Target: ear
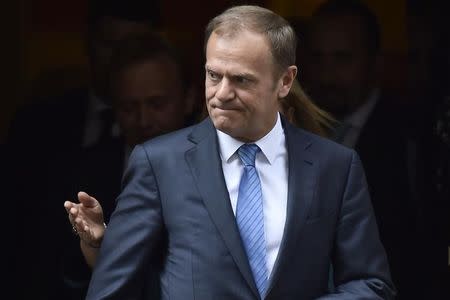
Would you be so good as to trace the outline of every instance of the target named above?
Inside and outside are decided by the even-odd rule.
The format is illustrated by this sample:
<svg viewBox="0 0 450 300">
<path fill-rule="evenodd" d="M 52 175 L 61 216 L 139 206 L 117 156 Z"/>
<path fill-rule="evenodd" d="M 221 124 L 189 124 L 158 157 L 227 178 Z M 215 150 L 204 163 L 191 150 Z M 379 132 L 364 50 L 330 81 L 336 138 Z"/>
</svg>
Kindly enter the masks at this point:
<svg viewBox="0 0 450 300">
<path fill-rule="evenodd" d="M 297 67 L 294 65 L 291 66 L 290 65 L 286 71 L 285 71 L 280 79 L 280 87 L 278 91 L 278 98 L 283 98 L 287 96 L 290 90 L 294 80 L 297 74 Z"/>
</svg>

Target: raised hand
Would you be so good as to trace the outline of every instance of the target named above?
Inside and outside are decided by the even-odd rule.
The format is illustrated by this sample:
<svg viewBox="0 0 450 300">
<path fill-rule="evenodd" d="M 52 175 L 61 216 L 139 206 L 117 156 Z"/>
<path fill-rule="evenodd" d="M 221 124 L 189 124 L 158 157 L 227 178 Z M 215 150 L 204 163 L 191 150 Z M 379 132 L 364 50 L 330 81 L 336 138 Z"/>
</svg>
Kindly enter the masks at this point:
<svg viewBox="0 0 450 300">
<path fill-rule="evenodd" d="M 69 220 L 75 233 L 78 234 L 82 242 L 93 248 L 99 248 L 104 235 L 105 227 L 102 208 L 99 202 L 93 197 L 84 192 L 79 192 L 78 197 L 79 203 L 75 203 L 70 201 L 65 201 L 64 206 L 68 214 Z"/>
</svg>

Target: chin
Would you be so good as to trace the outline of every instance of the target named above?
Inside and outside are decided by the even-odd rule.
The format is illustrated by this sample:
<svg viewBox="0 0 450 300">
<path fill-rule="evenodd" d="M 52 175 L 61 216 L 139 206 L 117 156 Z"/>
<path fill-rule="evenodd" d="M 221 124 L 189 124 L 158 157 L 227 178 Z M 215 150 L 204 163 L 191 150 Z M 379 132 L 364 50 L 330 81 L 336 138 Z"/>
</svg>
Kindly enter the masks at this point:
<svg viewBox="0 0 450 300">
<path fill-rule="evenodd" d="M 227 120 L 223 120 L 223 118 L 214 118 L 213 121 L 214 127 L 219 130 L 224 131 L 226 131 L 229 126 L 229 122 Z"/>
<path fill-rule="evenodd" d="M 232 127 L 233 122 L 231 120 L 227 118 L 220 117 L 218 118 L 213 118 L 213 123 L 215 128 L 227 134 L 229 134 L 233 131 L 234 127 L 233 125 Z"/>
</svg>

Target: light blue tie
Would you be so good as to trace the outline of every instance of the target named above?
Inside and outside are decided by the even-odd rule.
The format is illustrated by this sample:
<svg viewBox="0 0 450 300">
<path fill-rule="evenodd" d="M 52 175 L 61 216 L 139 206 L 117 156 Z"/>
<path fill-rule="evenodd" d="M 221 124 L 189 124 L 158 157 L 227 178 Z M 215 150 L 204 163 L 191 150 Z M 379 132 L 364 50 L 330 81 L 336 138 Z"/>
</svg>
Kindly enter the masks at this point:
<svg viewBox="0 0 450 300">
<path fill-rule="evenodd" d="M 255 167 L 255 162 L 256 154 L 261 150 L 256 144 L 244 144 L 238 150 L 238 154 L 244 166 L 244 171 L 240 182 L 236 214 L 236 218 L 241 237 L 244 244 L 247 255 L 256 285 L 262 299 L 264 297 L 267 286 L 268 272 L 266 264 L 266 250 L 264 228 L 264 221 L 262 195 L 260 180 Z"/>
</svg>

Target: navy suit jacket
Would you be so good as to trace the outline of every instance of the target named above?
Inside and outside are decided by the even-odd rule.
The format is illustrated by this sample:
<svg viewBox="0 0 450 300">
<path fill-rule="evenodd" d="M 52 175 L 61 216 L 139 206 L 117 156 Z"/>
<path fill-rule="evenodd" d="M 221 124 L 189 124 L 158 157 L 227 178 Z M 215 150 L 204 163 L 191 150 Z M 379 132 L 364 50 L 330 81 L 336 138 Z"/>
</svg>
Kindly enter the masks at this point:
<svg viewBox="0 0 450 300">
<path fill-rule="evenodd" d="M 428 292 L 424 284 L 428 276 L 424 270 L 420 259 L 421 255 L 420 248 L 424 246 L 428 248 L 430 244 L 422 240 L 419 229 L 418 218 L 420 214 L 420 208 L 412 195 L 409 180 L 408 158 L 406 132 L 399 116 L 403 114 L 394 104 L 396 100 L 382 93 L 380 98 L 363 128 L 356 144 L 355 148 L 361 159 L 366 175 L 374 211 L 376 217 L 381 240 L 387 254 L 392 278 L 398 292 L 397 298 L 410 300 L 427 298 Z M 424 263 L 429 265 L 429 260 Z"/>
<path fill-rule="evenodd" d="M 160 279 L 161 299 L 260 299 L 257 290 L 235 220 L 224 179 L 215 128 L 210 120 L 206 119 L 199 124 L 152 140 L 136 147 L 131 156 L 123 181 L 123 188 L 106 232 L 87 295 L 87 300 L 114 299 L 137 299 L 140 285 L 145 284 L 145 271 L 155 266 L 150 261 L 162 249 L 164 254 L 161 264 Z M 394 293 L 385 253 L 379 239 L 363 169 L 355 151 L 296 128 L 283 120 L 287 146 L 289 175 L 286 225 L 277 260 L 270 278 L 266 299 L 350 299 L 391 299 Z M 336 288 L 333 294 L 329 294 L 328 285 L 330 262 L 332 260 Z"/>
</svg>

